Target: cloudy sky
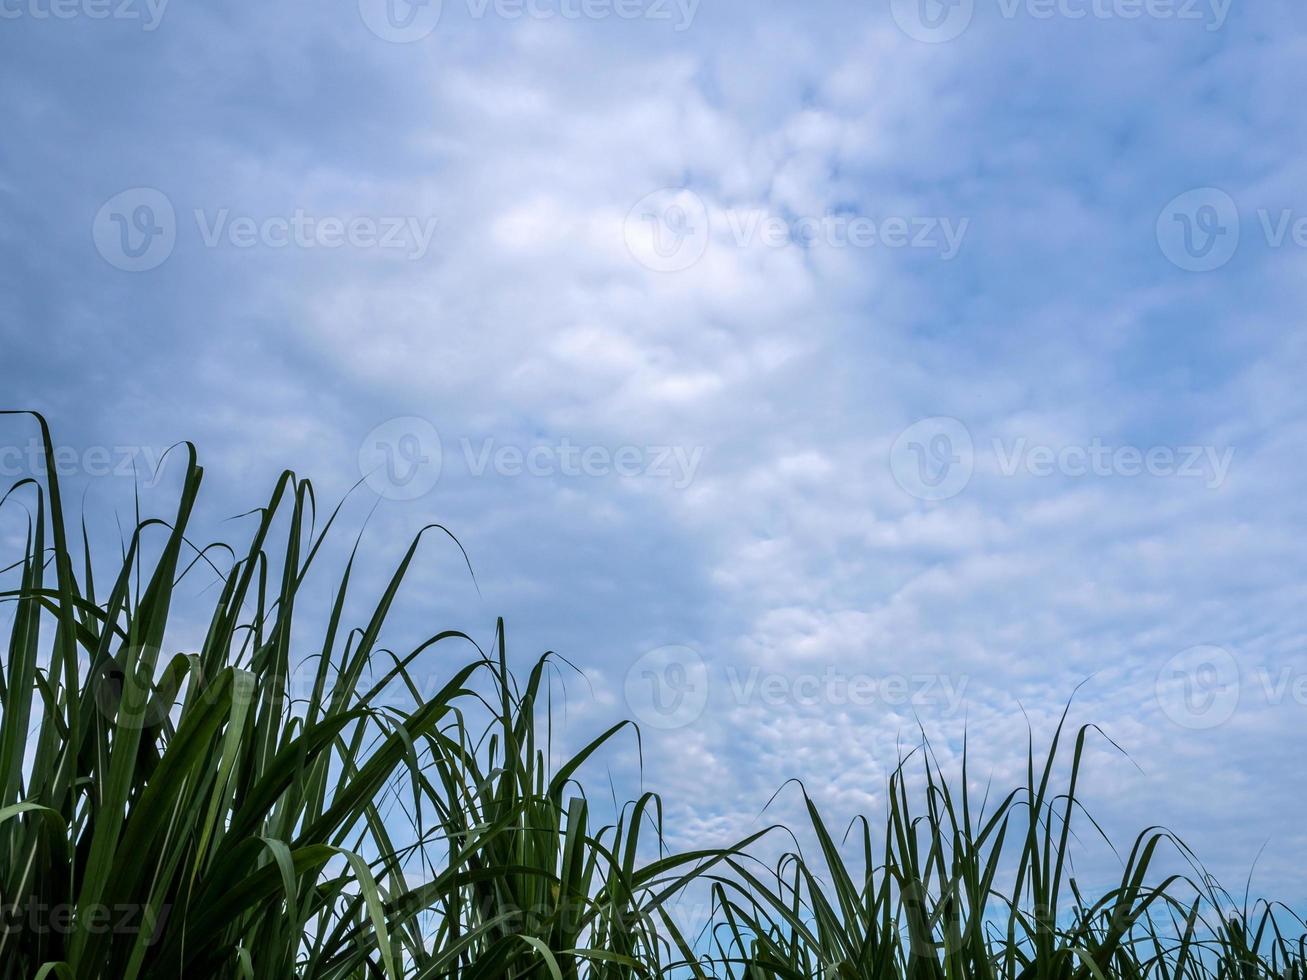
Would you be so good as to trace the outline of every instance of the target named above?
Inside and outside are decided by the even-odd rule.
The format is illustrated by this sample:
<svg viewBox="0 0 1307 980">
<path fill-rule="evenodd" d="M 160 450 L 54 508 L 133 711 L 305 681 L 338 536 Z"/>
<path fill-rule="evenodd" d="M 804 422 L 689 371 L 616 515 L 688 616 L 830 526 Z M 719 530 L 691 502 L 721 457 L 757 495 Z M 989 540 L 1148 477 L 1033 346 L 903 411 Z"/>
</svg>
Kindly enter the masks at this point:
<svg viewBox="0 0 1307 980">
<path fill-rule="evenodd" d="M 92 518 L 109 526 L 131 499 L 130 462 L 147 474 L 167 445 L 193 439 L 208 470 L 205 513 L 215 522 L 259 504 L 283 467 L 311 478 L 332 500 L 366 477 L 350 504 L 372 586 L 424 523 L 445 523 L 468 549 L 479 591 L 451 544 L 431 540 L 406 594 L 394 638 L 454 626 L 487 638 L 502 614 L 519 663 L 554 648 L 583 670 L 567 680 L 567 738 L 582 739 L 621 715 L 644 724 L 644 786 L 664 791 L 677 836 L 706 843 L 746 832 L 785 779 L 802 776 L 836 822 L 882 807 L 885 772 L 920 721 L 948 766 L 968 731 L 979 772 L 1019 779 L 1028 724 L 1042 741 L 1078 684 L 1072 723 L 1097 722 L 1130 756 L 1097 742 L 1086 804 L 1124 842 L 1149 823 L 1171 826 L 1238 892 L 1264 844 L 1253 890 L 1302 903 L 1307 685 L 1302 549 L 1307 186 L 1299 92 L 1307 82 L 1307 14 L 1291 0 L 883 0 L 862 4 L 657 0 L 362 0 L 207 6 L 184 0 L 0 0 L 0 403 L 46 412 Z M 0 456 L 6 484 L 31 469 L 30 424 L 3 421 Z M 635 781 L 636 746 L 628 739 L 604 763 L 624 787 Z M 146 507 L 166 513 L 170 472 L 144 488 Z M 1115 859 L 1098 852 L 1094 874 L 1107 881 Z M 796 812 L 792 790 L 772 810 Z"/>
</svg>

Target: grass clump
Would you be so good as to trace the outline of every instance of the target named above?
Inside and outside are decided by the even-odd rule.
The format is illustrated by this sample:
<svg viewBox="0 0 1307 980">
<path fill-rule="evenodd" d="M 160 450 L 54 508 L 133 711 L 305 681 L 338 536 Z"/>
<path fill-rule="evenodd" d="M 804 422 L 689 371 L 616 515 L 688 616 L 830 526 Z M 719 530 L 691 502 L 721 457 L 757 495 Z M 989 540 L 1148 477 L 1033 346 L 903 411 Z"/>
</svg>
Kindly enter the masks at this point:
<svg viewBox="0 0 1307 980">
<path fill-rule="evenodd" d="M 664 844 L 661 801 L 649 793 L 619 809 L 612 823 L 596 822 L 578 776 L 582 766 L 625 728 L 617 724 L 561 763 L 550 761 L 546 656 L 519 682 L 508 669 L 502 621 L 489 653 L 460 631 L 438 632 L 400 656 L 378 645 L 383 626 L 422 539 L 413 541 L 361 627 L 343 622 L 354 558 L 341 567 L 323 628 L 309 635 L 294 618 L 337 512 L 320 529 L 310 484 L 284 473 L 243 548 L 193 546 L 188 537 L 204 474 L 187 444 L 185 476 L 170 520 L 140 520 L 125 538 L 111 579 L 97 584 L 86 528 L 72 541 L 55 471 L 14 485 L 0 504 L 28 508 L 26 538 L 0 589 L 9 622 L 0 690 L 0 978 L 322 978 L 624 978 L 664 976 L 756 978 L 1208 978 L 1305 977 L 1301 921 L 1268 905 L 1232 914 L 1202 876 L 1151 881 L 1148 872 L 1166 832 L 1142 834 L 1130 852 L 1120 886 L 1094 900 L 1082 897 L 1066 865 L 1085 730 L 1074 739 L 1068 788 L 1052 789 L 1061 730 L 1041 767 L 1030 752 L 1028 784 L 987 809 L 951 786 L 923 748 L 925 792 L 911 792 L 902 766 L 892 780 L 885 824 L 855 824 L 855 863 L 808 800 L 812 855 L 796 848 L 770 868 L 749 855 L 766 830 L 730 848 L 670 852 Z M 195 652 L 164 655 L 180 581 L 203 573 L 218 583 Z M 429 694 L 413 671 L 420 655 L 450 648 L 462 651 L 440 688 Z M 669 910 L 686 893 L 709 897 L 704 922 L 689 930 Z M 49 429 L 38 417 L 47 460 L 55 459 Z M 308 666 L 304 691 L 291 683 Z"/>
</svg>

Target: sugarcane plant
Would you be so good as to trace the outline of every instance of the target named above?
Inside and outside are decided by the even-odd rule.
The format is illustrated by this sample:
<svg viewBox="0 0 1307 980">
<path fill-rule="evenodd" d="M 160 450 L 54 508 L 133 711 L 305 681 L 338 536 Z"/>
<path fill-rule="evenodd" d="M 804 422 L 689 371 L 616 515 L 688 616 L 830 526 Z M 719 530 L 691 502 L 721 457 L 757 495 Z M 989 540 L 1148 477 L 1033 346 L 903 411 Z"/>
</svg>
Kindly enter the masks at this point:
<svg viewBox="0 0 1307 980">
<path fill-rule="evenodd" d="M 889 781 L 883 820 L 860 819 L 838 836 L 804 790 L 805 827 L 763 829 L 726 848 L 670 849 L 660 797 L 646 792 L 602 819 L 584 788 L 587 764 L 617 739 L 639 739 L 635 725 L 621 721 L 568 754 L 554 741 L 550 679 L 565 664 L 546 653 L 520 678 L 511 670 L 502 619 L 485 649 L 468 633 L 445 629 L 398 654 L 385 647 L 382 633 L 417 554 L 429 535 L 455 536 L 435 524 L 413 538 L 359 626 L 345 625 L 358 544 L 320 598 L 309 578 L 342 511 L 338 505 L 321 523 L 311 483 L 284 472 L 266 505 L 248 514 L 245 544 L 197 546 L 189 536 L 204 477 L 193 446 L 180 445 L 186 473 L 168 519 L 137 518 L 114 555 L 94 554 L 87 526 L 69 532 L 48 424 L 35 415 L 48 466 L 0 496 L 21 518 L 16 560 L 0 559 L 0 624 L 7 626 L 0 703 L 0 980 L 54 977 L 64 980 L 462 978 L 469 980 L 627 980 L 638 977 L 905 980 L 1307 980 L 1307 927 L 1287 906 L 1231 901 L 1177 837 L 1158 827 L 1141 833 L 1123 858 L 1120 882 L 1096 897 L 1084 895 L 1071 866 L 1072 823 L 1090 821 L 1077 787 L 1092 726 L 1077 731 L 1065 765 L 1064 716 L 1046 753 L 1027 752 L 1025 785 L 976 803 L 964 747 L 960 778 L 950 782 L 926 740 L 903 756 Z M 199 578 L 209 599 L 189 650 L 172 650 L 179 590 Z M 1154 874 L 1163 848 L 1184 859 L 1188 873 Z M 685 896 L 704 903 L 701 921 L 686 923 L 675 906 Z M 298 612 L 321 598 L 327 611 L 313 630 Z M 793 842 L 768 862 L 775 840 Z"/>
<path fill-rule="evenodd" d="M 220 572 L 214 559 L 222 549 L 193 547 L 185 536 L 203 482 L 193 446 L 185 445 L 186 476 L 171 520 L 141 520 L 124 543 L 114 579 L 98 590 L 84 528 L 82 562 L 75 561 L 55 470 L 13 486 L 0 506 L 28 505 L 25 553 L 5 571 L 18 579 L 0 594 L 12 618 L 0 691 L 0 889 L 6 914 L 0 939 L 0 976 L 85 978 L 188 977 L 563 977 L 651 975 L 680 934 L 657 929 L 660 905 L 698 868 L 721 857 L 708 852 L 646 857 L 641 831 L 660 832 L 661 803 L 647 794 L 625 810 L 614 825 L 595 826 L 575 776 L 580 765 L 625 727 L 618 724 L 551 771 L 548 747 L 537 745 L 539 693 L 550 658 L 541 658 L 520 690 L 509 672 L 502 621 L 489 656 L 464 632 L 440 631 L 402 657 L 381 649 L 377 639 L 423 536 L 412 542 L 364 626 L 348 630 L 341 623 L 354 560 L 344 566 L 325 627 L 311 639 L 292 629 L 298 597 L 338 510 L 313 534 L 315 498 L 310 484 L 284 473 L 240 556 Z M 176 588 L 201 570 L 218 578 L 217 597 L 197 651 L 161 655 Z M 430 697 L 412 667 L 420 654 L 455 643 L 472 645 Z M 301 660 L 313 664 L 306 692 L 291 691 Z M 273 520 L 284 510 L 289 518 L 274 561 Z M 386 695 L 398 685 L 412 694 L 408 708 Z M 49 460 L 54 458 L 48 426 L 38 419 Z M 160 538 L 144 570 L 149 536 Z"/>
</svg>

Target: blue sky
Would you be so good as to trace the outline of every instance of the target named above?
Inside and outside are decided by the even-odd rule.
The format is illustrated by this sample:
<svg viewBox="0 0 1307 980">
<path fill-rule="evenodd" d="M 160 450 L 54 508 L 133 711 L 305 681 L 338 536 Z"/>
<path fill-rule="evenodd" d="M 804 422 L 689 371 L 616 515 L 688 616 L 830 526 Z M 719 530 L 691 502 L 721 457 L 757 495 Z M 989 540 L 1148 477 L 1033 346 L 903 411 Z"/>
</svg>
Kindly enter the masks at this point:
<svg viewBox="0 0 1307 980">
<path fill-rule="evenodd" d="M 1098 722 L 1138 765 L 1097 748 L 1087 803 L 1121 837 L 1158 822 L 1174 828 L 1234 887 L 1266 844 L 1254 889 L 1301 903 L 1307 665 L 1302 557 L 1307 183 L 1303 160 L 1304 11 L 1278 0 L 881 0 L 867 5 L 579 0 L 295 3 L 208 8 L 181 0 L 0 0 L 0 401 L 47 413 L 92 516 L 125 512 L 133 484 L 112 471 L 191 438 L 209 469 L 206 511 L 214 521 L 256 505 L 288 466 L 336 497 L 366 475 L 349 515 L 366 527 L 366 581 L 375 584 L 420 526 L 437 519 L 459 535 L 477 572 L 479 594 L 452 548 L 432 542 L 404 604 L 395 639 L 451 625 L 486 637 L 501 614 L 521 661 L 553 647 L 585 670 L 570 681 L 566 737 L 580 740 L 620 715 L 645 722 L 644 785 L 661 790 L 685 841 L 738 837 L 787 777 L 803 776 L 837 822 L 881 807 L 885 770 L 920 718 L 945 760 L 956 759 L 964 729 L 997 782 L 1020 778 L 1028 722 L 1043 739 L 1078 683 L 1072 720 Z M 31 429 L 9 420 L 0 431 L 5 481 L 26 471 Z M 633 743 L 608 761 L 620 779 L 636 764 Z M 1088 848 L 1095 875 L 1110 876 L 1112 857 Z M 168 466 L 146 502 L 165 510 Z"/>
</svg>

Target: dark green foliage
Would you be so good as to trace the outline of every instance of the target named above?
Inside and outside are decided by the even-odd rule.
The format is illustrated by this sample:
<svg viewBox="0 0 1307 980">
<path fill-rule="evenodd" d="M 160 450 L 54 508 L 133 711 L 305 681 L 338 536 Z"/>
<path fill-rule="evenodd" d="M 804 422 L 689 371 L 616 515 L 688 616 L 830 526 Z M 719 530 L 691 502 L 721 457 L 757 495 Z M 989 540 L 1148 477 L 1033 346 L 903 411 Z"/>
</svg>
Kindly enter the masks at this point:
<svg viewBox="0 0 1307 980">
<path fill-rule="evenodd" d="M 0 594 L 12 619 L 0 689 L 0 978 L 80 978 L 610 978 L 664 975 L 770 978 L 1236 978 L 1305 976 L 1301 921 L 1264 907 L 1231 915 L 1220 894 L 1202 878 L 1150 881 L 1148 871 L 1165 832 L 1146 831 L 1131 849 L 1119 887 L 1093 901 L 1081 897 L 1065 863 L 1086 730 L 1075 737 L 1069 789 L 1053 790 L 1057 741 L 1042 768 L 1030 757 L 1028 783 L 985 813 L 974 811 L 965 781 L 951 789 L 924 750 L 925 792 L 910 795 L 902 766 L 891 782 L 889 813 L 878 837 L 866 821 L 857 824 L 858 872 L 809 802 L 814 861 L 792 853 L 766 874 L 748 855 L 762 833 L 730 849 L 669 853 L 663 845 L 661 802 L 649 794 L 622 808 L 613 825 L 595 825 L 577 770 L 625 727 L 619 724 L 552 769 L 547 741 L 547 656 L 519 683 L 508 670 L 501 623 L 489 655 L 479 650 L 432 694 L 411 673 L 418 656 L 433 648 L 476 648 L 461 632 L 440 632 L 401 657 L 380 648 L 378 636 L 422 539 L 413 542 L 363 627 L 342 623 L 353 560 L 344 565 L 325 626 L 310 635 L 292 624 L 304 582 L 336 515 L 314 533 L 315 503 L 310 485 L 284 474 L 245 547 L 219 571 L 223 548 L 197 550 L 185 536 L 203 479 L 190 446 L 175 515 L 167 522 L 142 520 L 127 539 L 108 589 L 97 592 L 89 553 L 75 560 L 55 472 L 14 486 L 0 505 L 28 507 L 27 541 Z M 177 584 L 198 569 L 218 579 L 202 643 L 191 653 L 163 654 Z M 690 891 L 713 899 L 699 934 L 680 932 L 668 904 Z M 294 690 L 290 679 L 311 663 L 308 690 Z M 410 694 L 403 709 L 386 695 L 397 688 Z M 51 460 L 49 430 L 37 419 Z"/>
</svg>

